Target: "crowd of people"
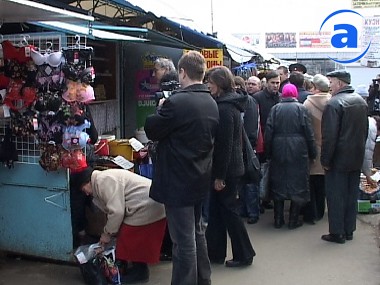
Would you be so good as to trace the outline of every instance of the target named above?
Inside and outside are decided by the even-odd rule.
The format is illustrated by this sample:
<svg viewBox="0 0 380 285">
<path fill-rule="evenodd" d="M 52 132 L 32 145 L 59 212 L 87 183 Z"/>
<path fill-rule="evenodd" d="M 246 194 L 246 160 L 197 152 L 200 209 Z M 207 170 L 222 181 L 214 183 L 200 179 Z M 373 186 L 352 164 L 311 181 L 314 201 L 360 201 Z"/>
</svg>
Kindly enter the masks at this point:
<svg viewBox="0 0 380 285">
<path fill-rule="evenodd" d="M 322 240 L 341 244 L 352 239 L 356 228 L 356 207 L 360 176 L 362 169 L 370 183 L 377 183 L 371 179 L 372 159 L 375 139 L 380 132 L 380 117 L 369 115 L 366 97 L 359 95 L 351 85 L 351 76 L 346 70 L 339 70 L 306 78 L 306 67 L 299 63 L 266 72 L 264 81 L 257 76 L 246 78 L 235 76 L 227 67 L 219 66 L 206 70 L 206 61 L 200 52 L 190 51 L 182 56 L 178 63 L 177 71 L 170 60 L 158 60 L 154 72 L 164 79 L 167 72 L 181 85 L 170 97 L 159 99 L 156 112 L 146 118 L 145 131 L 148 138 L 156 142 L 152 181 L 124 170 L 86 171 L 77 177 L 76 184 L 85 194 L 93 196 L 107 214 L 107 223 L 99 242 L 106 245 L 114 235 L 117 239 L 116 257 L 125 263 L 125 284 L 146 281 L 149 276 L 147 264 L 158 262 L 166 225 L 171 251 L 166 253 L 172 257 L 172 285 L 211 285 L 211 263 L 223 264 L 227 267 L 243 267 L 251 265 L 256 254 L 244 222 L 255 225 L 266 208 L 273 206 L 273 226 L 278 229 L 285 225 L 285 201 L 291 201 L 287 225 L 290 231 L 300 227 L 305 223 L 314 224 L 324 217 L 326 201 L 329 226 L 327 234 L 321 236 Z M 261 164 L 262 180 L 253 182 L 242 179 L 245 172 L 242 145 L 243 128 Z M 226 261 L 228 236 L 231 243 L 232 259 Z"/>
</svg>

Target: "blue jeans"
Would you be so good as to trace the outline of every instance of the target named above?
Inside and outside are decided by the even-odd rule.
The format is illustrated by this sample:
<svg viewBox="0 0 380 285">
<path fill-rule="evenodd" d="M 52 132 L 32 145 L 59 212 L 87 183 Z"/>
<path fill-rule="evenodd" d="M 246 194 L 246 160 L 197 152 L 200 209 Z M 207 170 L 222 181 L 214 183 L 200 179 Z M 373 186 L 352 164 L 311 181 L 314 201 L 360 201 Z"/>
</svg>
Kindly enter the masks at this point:
<svg viewBox="0 0 380 285">
<path fill-rule="evenodd" d="M 247 215 L 249 219 L 250 218 L 255 218 L 253 219 L 259 218 L 260 200 L 260 190 L 259 185 L 253 184 L 243 184 L 239 192 L 239 197 L 241 205 L 239 206 L 241 207 L 240 214 L 244 216 Z"/>
<path fill-rule="evenodd" d="M 202 225 L 202 204 L 186 207 L 173 207 L 165 206 L 169 231 L 173 242 L 172 259 L 173 266 L 172 269 L 172 278 L 171 285 L 207 285 L 211 284 L 211 268 L 208 256 L 207 245 L 205 235 L 205 229 Z"/>
</svg>

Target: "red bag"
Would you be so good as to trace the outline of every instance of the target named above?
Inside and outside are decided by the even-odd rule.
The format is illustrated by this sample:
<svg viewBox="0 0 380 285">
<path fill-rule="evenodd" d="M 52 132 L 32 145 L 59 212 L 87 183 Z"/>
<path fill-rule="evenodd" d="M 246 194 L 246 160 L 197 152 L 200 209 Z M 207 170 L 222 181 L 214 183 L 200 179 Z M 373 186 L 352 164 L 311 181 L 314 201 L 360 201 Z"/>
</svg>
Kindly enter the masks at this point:
<svg viewBox="0 0 380 285">
<path fill-rule="evenodd" d="M 258 133 L 256 148 L 256 153 L 264 153 L 264 140 L 261 127 L 260 123 L 259 122 Z"/>
<path fill-rule="evenodd" d="M 258 128 L 257 141 L 255 151 L 256 149 L 256 153 L 264 153 L 264 141 L 263 132 L 262 132 L 260 115 L 258 117 Z M 259 106 L 258 104 L 258 114 L 260 114 Z"/>
<path fill-rule="evenodd" d="M 107 139 L 101 139 L 94 145 L 95 147 L 95 151 L 94 151 L 96 155 L 103 156 L 108 156 L 110 155 L 110 151 L 109 144 Z"/>
</svg>

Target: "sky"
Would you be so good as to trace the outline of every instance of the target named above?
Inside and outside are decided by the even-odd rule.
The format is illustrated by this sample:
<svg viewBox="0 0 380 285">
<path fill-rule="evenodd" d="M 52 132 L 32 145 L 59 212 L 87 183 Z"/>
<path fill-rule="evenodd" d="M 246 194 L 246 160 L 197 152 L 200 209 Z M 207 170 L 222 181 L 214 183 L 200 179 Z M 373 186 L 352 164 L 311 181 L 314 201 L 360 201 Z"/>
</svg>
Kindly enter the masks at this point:
<svg viewBox="0 0 380 285">
<path fill-rule="evenodd" d="M 352 0 L 273 0 L 269 1 L 247 0 L 234 0 L 229 2 L 220 0 L 193 0 L 189 1 L 167 0 L 129 0 L 129 2 L 139 6 L 145 10 L 156 11 L 156 16 L 165 16 L 172 20 L 208 33 L 215 32 L 230 33 L 290 32 L 295 32 L 300 29 L 304 31 L 318 31 L 321 24 L 326 17 L 331 13 L 340 9 L 352 9 Z M 380 15 L 380 8 L 378 9 L 361 9 L 357 11 L 364 16 L 368 15 L 372 16 L 376 14 Z"/>
</svg>

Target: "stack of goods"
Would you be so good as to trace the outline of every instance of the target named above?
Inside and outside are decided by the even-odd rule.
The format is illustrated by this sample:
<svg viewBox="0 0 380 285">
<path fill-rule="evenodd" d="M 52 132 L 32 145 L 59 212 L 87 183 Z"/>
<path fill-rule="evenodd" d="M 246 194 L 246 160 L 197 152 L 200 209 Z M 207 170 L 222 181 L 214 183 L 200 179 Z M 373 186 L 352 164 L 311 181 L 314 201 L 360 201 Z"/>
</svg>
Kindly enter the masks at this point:
<svg viewBox="0 0 380 285">
<path fill-rule="evenodd" d="M 360 178 L 359 192 L 358 199 L 358 212 L 361 213 L 376 213 L 380 212 L 380 188 L 378 184 L 375 185 L 373 184 L 368 183 L 366 177 L 362 174 Z M 377 173 L 377 169 L 373 169 L 374 174 L 376 171 Z"/>
</svg>

